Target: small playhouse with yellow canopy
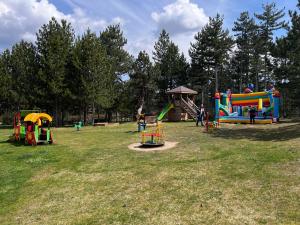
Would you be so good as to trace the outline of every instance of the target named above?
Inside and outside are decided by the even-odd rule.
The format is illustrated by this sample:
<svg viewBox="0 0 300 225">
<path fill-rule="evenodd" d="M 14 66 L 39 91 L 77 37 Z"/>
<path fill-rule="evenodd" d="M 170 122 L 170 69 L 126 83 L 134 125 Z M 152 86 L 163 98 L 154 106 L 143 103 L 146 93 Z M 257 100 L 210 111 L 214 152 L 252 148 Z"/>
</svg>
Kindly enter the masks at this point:
<svg viewBox="0 0 300 225">
<path fill-rule="evenodd" d="M 45 113 L 41 113 L 36 111 L 25 110 L 17 112 L 14 117 L 14 131 L 13 136 L 14 140 L 19 142 L 23 141 L 27 144 L 35 146 L 36 145 L 42 143 L 52 144 L 53 140 L 52 133 L 50 129 L 50 124 L 52 121 L 52 117 Z"/>
<path fill-rule="evenodd" d="M 280 93 L 274 88 L 270 88 L 269 90 L 261 92 L 253 92 L 251 89 L 247 88 L 244 93 L 238 94 L 234 94 L 229 90 L 225 93 L 221 93 L 217 92 L 215 95 L 215 121 L 222 123 L 250 123 L 249 114 L 250 109 L 254 107 L 256 110 L 256 114 L 255 123 L 260 124 L 268 124 L 275 123 L 279 121 L 280 103 Z"/>
</svg>

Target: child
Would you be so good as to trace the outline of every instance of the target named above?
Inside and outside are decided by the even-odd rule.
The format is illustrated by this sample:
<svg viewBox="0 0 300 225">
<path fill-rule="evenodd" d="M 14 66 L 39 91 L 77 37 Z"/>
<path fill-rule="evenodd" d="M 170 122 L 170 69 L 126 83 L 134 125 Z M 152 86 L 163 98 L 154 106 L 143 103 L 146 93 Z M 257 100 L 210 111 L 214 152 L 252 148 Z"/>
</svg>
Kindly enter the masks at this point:
<svg viewBox="0 0 300 225">
<path fill-rule="evenodd" d="M 250 124 L 254 124 L 255 122 L 256 112 L 256 108 L 255 107 L 251 107 L 250 112 L 249 110 L 250 116 Z"/>
<path fill-rule="evenodd" d="M 204 126 L 203 121 L 205 113 L 204 105 L 202 103 L 200 107 L 200 108 L 197 112 L 197 117 L 196 126 L 198 126 L 199 121 L 201 122 L 201 126 Z"/>
</svg>

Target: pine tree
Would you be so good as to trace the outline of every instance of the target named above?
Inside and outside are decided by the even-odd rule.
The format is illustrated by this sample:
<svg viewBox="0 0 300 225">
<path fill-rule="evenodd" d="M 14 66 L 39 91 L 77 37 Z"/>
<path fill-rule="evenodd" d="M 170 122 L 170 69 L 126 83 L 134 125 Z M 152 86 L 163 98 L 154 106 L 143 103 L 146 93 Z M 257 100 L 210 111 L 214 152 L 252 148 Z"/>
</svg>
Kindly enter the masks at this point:
<svg viewBox="0 0 300 225">
<path fill-rule="evenodd" d="M 237 79 L 239 84 L 239 90 L 242 91 L 242 86 L 249 83 L 253 83 L 252 75 L 251 77 L 250 72 L 250 66 L 251 68 L 250 62 L 253 55 L 254 46 L 253 40 L 253 36 L 256 33 L 257 27 L 253 18 L 250 18 L 248 12 L 242 12 L 239 18 L 234 22 L 234 26 L 232 30 L 235 32 L 236 42 L 237 46 L 237 50 L 235 52 L 235 61 L 233 61 L 236 65 L 237 71 L 238 71 L 237 75 Z"/>
<path fill-rule="evenodd" d="M 180 54 L 180 50 L 179 50 L 178 46 L 171 42 L 167 50 L 165 62 L 167 70 L 166 76 L 168 85 L 168 89 L 171 89 L 181 85 L 186 85 L 187 83 L 187 71 L 189 67 L 189 66 L 183 53 Z"/>
<path fill-rule="evenodd" d="M 132 70 L 130 74 L 129 73 L 130 78 L 129 83 L 131 92 L 131 96 L 132 101 L 135 106 L 135 110 L 140 107 L 144 108 L 148 112 L 152 110 L 154 105 L 154 101 L 156 86 L 154 68 L 151 62 L 148 54 L 144 51 L 139 53 L 138 57 L 133 64 Z"/>
<path fill-rule="evenodd" d="M 276 4 L 275 3 L 271 3 L 269 4 L 263 5 L 263 10 L 264 10 L 262 14 L 255 14 L 255 16 L 259 21 L 259 28 L 260 36 L 262 43 L 262 49 L 264 57 L 263 59 L 264 61 L 264 77 L 265 85 L 266 87 L 267 83 L 272 81 L 273 80 L 272 71 L 272 61 L 269 59 L 271 58 L 270 53 L 271 49 L 273 45 L 273 37 L 274 31 L 284 28 L 287 26 L 286 22 L 281 19 L 285 16 L 284 9 L 284 8 L 279 10 L 276 8 Z"/>
<path fill-rule="evenodd" d="M 111 88 L 114 82 L 113 77 L 111 71 L 111 66 L 104 47 L 98 37 L 88 29 L 81 38 L 77 39 L 75 45 L 72 56 L 72 63 L 74 67 L 73 82 L 73 89 L 72 91 L 80 103 L 80 107 L 84 113 L 84 121 L 86 124 L 87 116 L 86 118 L 89 105 L 92 109 L 94 115 L 96 107 L 106 108 L 110 108 L 113 103 L 112 99 L 114 99 L 114 92 L 115 90 Z"/>
<path fill-rule="evenodd" d="M 71 53 L 74 37 L 74 32 L 71 26 L 72 25 L 63 19 L 60 24 L 55 18 L 52 18 L 48 24 L 43 25 L 40 29 L 37 34 L 37 38 L 36 45 L 37 45 L 40 68 L 41 69 L 39 73 L 41 83 L 44 88 L 44 103 L 40 103 L 47 107 L 51 106 L 51 108 L 55 113 L 55 121 L 57 125 L 61 125 L 61 121 L 59 115 L 63 116 L 63 105 L 68 89 L 67 90 L 68 85 L 66 82 L 66 75 L 68 72 L 68 68 L 67 66 L 70 60 Z"/>
<path fill-rule="evenodd" d="M 2 113 L 7 110 L 9 109 L 13 109 L 13 105 L 10 103 L 16 99 L 12 99 L 11 90 L 13 85 L 11 77 L 10 60 L 11 55 L 9 50 L 5 50 L 1 55 L 0 53 L 0 113 Z"/>
<path fill-rule="evenodd" d="M 153 60 L 158 64 L 163 64 L 167 54 L 168 49 L 171 43 L 171 41 L 168 33 L 163 29 L 158 40 L 155 44 L 154 47 L 155 51 L 153 51 Z"/>
<path fill-rule="evenodd" d="M 223 19 L 218 13 L 217 16 L 209 19 L 209 23 L 201 29 L 202 30 L 195 35 L 195 42 L 190 45 L 189 54 L 191 58 L 191 64 L 190 81 L 195 89 L 201 92 L 203 97 L 203 93 L 206 92 L 208 87 L 212 93 L 213 92 L 212 87 L 213 84 L 216 90 L 225 86 L 225 77 L 223 71 L 225 66 L 228 62 L 229 58 L 229 53 L 233 45 L 233 41 L 229 34 L 229 30 L 223 30 Z"/>
<path fill-rule="evenodd" d="M 206 90 L 207 85 L 210 83 L 213 78 L 211 77 L 210 76 L 210 66 L 207 61 L 206 51 L 208 46 L 205 44 L 207 44 L 204 37 L 206 35 L 203 28 L 202 30 L 201 30 L 201 31 L 196 34 L 194 38 L 195 42 L 190 44 L 192 45 L 191 46 L 189 50 L 189 54 L 191 58 L 191 69 L 189 75 L 189 82 L 190 82 L 193 89 L 198 91 L 202 93 L 202 101 L 204 100 L 203 95 Z"/>
<path fill-rule="evenodd" d="M 300 12 L 299 14 L 300 6 L 300 0 L 299 0 L 297 5 L 298 9 L 298 11 L 293 11 L 290 12 L 291 20 L 291 27 L 289 31 L 288 30 L 287 41 L 287 45 L 288 43 L 287 49 L 288 53 L 287 53 L 289 60 L 289 71 L 290 75 L 289 78 L 293 84 L 294 82 L 295 87 L 295 92 L 296 90 L 299 94 L 300 76 Z M 297 98 L 299 102 L 299 98 L 297 97 Z"/>
<path fill-rule="evenodd" d="M 175 79 L 175 86 L 190 86 L 189 81 L 188 74 L 190 67 L 190 66 L 188 62 L 183 53 L 181 53 L 177 60 L 177 68 L 175 71 L 175 75 L 174 73 Z"/>
<path fill-rule="evenodd" d="M 289 12 L 291 19 L 291 25 L 288 31 L 287 36 L 276 40 L 276 45 L 272 52 L 272 56 L 276 57 L 275 64 L 276 68 L 275 73 L 278 88 L 280 88 L 283 95 L 283 107 L 284 111 L 291 111 L 294 113 L 296 112 L 295 108 L 298 108 L 298 115 L 300 110 L 300 101 L 298 96 L 300 95 L 299 86 L 300 88 L 300 16 L 299 12 L 300 8 L 300 0 L 299 0 L 297 6 L 298 10 L 291 11 Z"/>
<path fill-rule="evenodd" d="M 131 67 L 133 59 L 131 55 L 124 48 L 127 43 L 127 39 L 124 36 L 123 32 L 121 31 L 120 24 L 115 25 L 111 25 L 107 27 L 104 31 L 100 33 L 100 40 L 103 46 L 105 47 L 106 53 L 109 59 L 114 77 L 114 86 L 110 87 L 114 89 L 116 94 L 114 100 L 112 97 L 111 101 L 114 103 L 110 109 L 107 109 L 107 120 L 111 120 L 112 115 L 112 111 L 118 109 L 121 99 L 122 91 L 124 90 L 123 85 L 122 76 L 128 73 Z"/>
<path fill-rule="evenodd" d="M 168 90 L 174 88 L 179 85 L 187 84 L 187 75 L 188 65 L 184 56 L 179 50 L 178 46 L 170 40 L 169 34 L 163 29 L 156 43 L 155 42 L 153 54 L 153 59 L 155 63 L 155 66 L 159 72 L 158 81 L 157 80 L 159 91 L 159 104 L 160 108 L 167 100 L 167 97 L 165 93 Z"/>
<path fill-rule="evenodd" d="M 168 63 L 167 56 L 171 42 L 170 38 L 168 33 L 163 29 L 157 41 L 154 46 L 153 57 L 154 63 L 155 61 L 155 66 L 157 70 L 159 73 L 157 82 L 159 91 L 158 100 L 159 107 L 163 107 L 161 106 L 166 102 L 167 98 L 165 94 L 166 90 L 170 89 L 169 74 L 169 67 Z"/>
<path fill-rule="evenodd" d="M 17 97 L 15 102 L 18 108 L 33 108 L 38 102 L 36 101 L 37 97 L 37 86 L 38 82 L 37 78 L 38 66 L 36 54 L 36 49 L 34 45 L 29 42 L 22 41 L 16 44 L 12 47 L 11 58 L 11 77 L 15 85 L 12 86 L 12 89 Z"/>
<path fill-rule="evenodd" d="M 120 78 L 121 75 L 126 74 L 129 70 L 131 66 L 132 62 L 132 58 L 128 52 L 124 48 L 127 43 L 127 39 L 124 36 L 123 32 L 121 31 L 120 24 L 116 24 L 118 25 L 111 25 L 107 27 L 104 31 L 100 33 L 100 40 L 103 46 L 105 47 L 107 55 L 111 62 L 114 74 Z"/>
</svg>

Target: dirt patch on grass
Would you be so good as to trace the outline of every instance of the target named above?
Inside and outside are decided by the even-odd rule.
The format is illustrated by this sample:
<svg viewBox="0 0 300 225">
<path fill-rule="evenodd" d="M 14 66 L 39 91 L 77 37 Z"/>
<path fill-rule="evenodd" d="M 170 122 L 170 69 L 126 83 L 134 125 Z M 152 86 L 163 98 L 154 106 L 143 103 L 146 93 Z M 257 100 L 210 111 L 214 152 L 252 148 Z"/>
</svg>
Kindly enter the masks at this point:
<svg viewBox="0 0 300 225">
<path fill-rule="evenodd" d="M 129 145 L 128 148 L 132 150 L 146 152 L 157 151 L 161 151 L 169 149 L 176 147 L 176 144 L 177 146 L 178 142 L 172 142 L 166 141 L 164 145 L 163 146 L 153 147 L 149 148 L 151 147 L 144 147 L 140 144 L 142 143 L 134 143 Z"/>
</svg>

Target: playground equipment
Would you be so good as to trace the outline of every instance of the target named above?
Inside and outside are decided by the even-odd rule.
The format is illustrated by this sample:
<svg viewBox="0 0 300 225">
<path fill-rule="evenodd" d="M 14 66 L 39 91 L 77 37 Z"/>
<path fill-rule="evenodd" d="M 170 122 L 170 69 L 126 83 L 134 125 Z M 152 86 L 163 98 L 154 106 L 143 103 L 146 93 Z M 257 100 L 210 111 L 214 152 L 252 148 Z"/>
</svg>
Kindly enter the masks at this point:
<svg viewBox="0 0 300 225">
<path fill-rule="evenodd" d="M 216 121 L 209 121 L 209 114 L 207 111 L 206 115 L 206 119 L 204 123 L 205 127 L 204 125 L 205 129 L 204 132 L 208 133 L 214 130 L 215 129 L 220 127 L 219 123 Z"/>
<path fill-rule="evenodd" d="M 78 121 L 80 122 L 76 122 L 74 125 L 74 128 L 78 130 L 76 131 L 80 131 L 81 130 L 79 129 L 83 127 L 83 122 L 82 121 Z"/>
<path fill-rule="evenodd" d="M 257 110 L 257 114 L 255 118 L 255 123 L 262 124 L 269 124 L 279 121 L 280 94 L 277 90 L 272 89 L 268 91 L 260 92 L 251 92 L 249 87 L 244 91 L 248 93 L 236 94 L 232 94 L 230 90 L 225 93 L 215 93 L 215 120 L 221 123 L 250 123 L 249 115 L 249 111 L 251 107 L 255 107 Z"/>
<path fill-rule="evenodd" d="M 195 121 L 197 118 L 197 114 L 198 108 L 195 104 L 195 97 L 198 93 L 195 91 L 190 89 L 183 86 L 181 86 L 174 89 L 167 91 L 169 102 L 158 116 L 156 120 L 161 121 L 168 113 L 168 120 L 171 121 L 176 121 L 187 120 L 189 115 L 189 117 L 194 119 Z"/>
<path fill-rule="evenodd" d="M 47 143 L 52 144 L 53 142 L 52 133 L 50 129 L 50 124 L 52 121 L 52 117 L 45 113 L 38 113 L 36 112 L 32 113 L 32 111 L 21 111 L 17 113 L 16 113 L 14 117 L 14 131 L 13 136 L 14 140 L 19 142 L 23 141 L 27 144 L 33 145 L 34 146 L 40 143 Z"/>
<path fill-rule="evenodd" d="M 145 119 L 145 114 L 139 114 L 139 113 L 138 111 L 137 118 L 138 132 L 144 131 L 146 128 L 146 124 L 147 126 Z"/>
<path fill-rule="evenodd" d="M 157 124 L 154 130 L 153 128 L 150 132 L 142 131 L 141 138 L 141 145 L 145 147 L 155 147 L 164 145 L 164 136 L 163 131 L 162 124 Z"/>
<path fill-rule="evenodd" d="M 28 114 L 33 113 L 40 113 L 40 111 L 38 110 L 22 110 L 16 113 L 15 113 L 13 122 L 14 124 L 14 131 L 12 137 L 13 140 L 16 141 L 24 141 L 26 136 L 26 128 L 25 124 L 24 119 Z"/>
<path fill-rule="evenodd" d="M 138 132 L 142 132 L 142 131 L 146 130 L 146 125 L 148 125 L 144 122 L 138 122 Z"/>
<path fill-rule="evenodd" d="M 174 104 L 170 103 L 166 105 L 158 116 L 157 119 L 159 121 L 161 121 L 169 111 L 170 110 L 173 108 L 174 108 Z"/>
</svg>

